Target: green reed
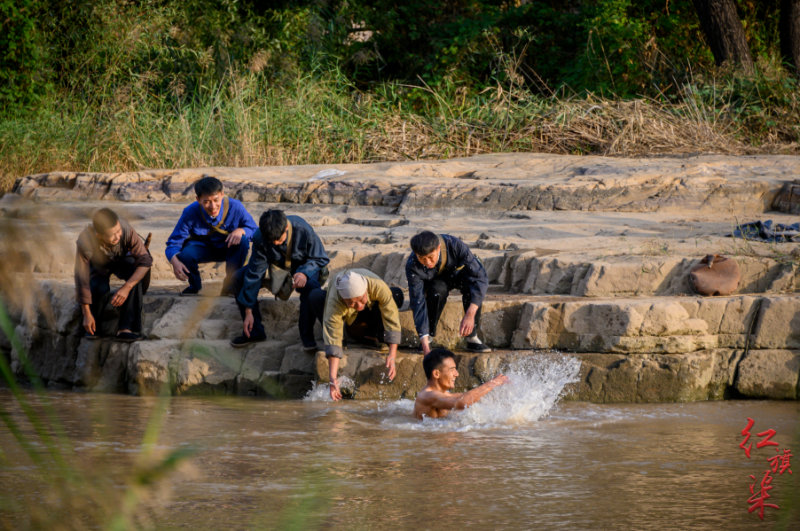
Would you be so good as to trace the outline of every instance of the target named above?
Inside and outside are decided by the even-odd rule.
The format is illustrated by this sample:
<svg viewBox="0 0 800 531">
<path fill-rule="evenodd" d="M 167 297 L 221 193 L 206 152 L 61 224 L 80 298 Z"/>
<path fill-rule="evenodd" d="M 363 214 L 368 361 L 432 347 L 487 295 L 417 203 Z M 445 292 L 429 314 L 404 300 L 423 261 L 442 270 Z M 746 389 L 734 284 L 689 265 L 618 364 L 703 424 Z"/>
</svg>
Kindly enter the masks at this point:
<svg viewBox="0 0 800 531">
<path fill-rule="evenodd" d="M 795 153 L 800 145 L 800 102 L 794 82 L 765 73 L 753 78 L 729 77 L 693 79 L 675 97 L 624 99 L 562 93 L 549 97 L 541 97 L 510 81 L 478 90 L 445 80 L 438 85 L 386 83 L 367 89 L 356 87 L 338 71 L 311 71 L 276 82 L 254 72 L 230 73 L 220 81 L 189 96 L 123 88 L 103 98 L 85 99 L 76 93 L 28 110 L 6 111 L 0 118 L 0 192 L 8 190 L 18 176 L 58 170 L 112 172 L 159 168 L 354 163 L 456 157 L 495 152 L 528 151 L 569 154 L 640 155 L 695 152 L 750 153 Z"/>
<path fill-rule="evenodd" d="M 81 529 L 90 528 L 127 529 L 147 524 L 138 510 L 149 497 L 149 491 L 166 481 L 186 459 L 195 453 L 195 448 L 184 446 L 158 456 L 154 450 L 162 429 L 170 397 L 167 389 L 161 395 L 149 418 L 139 452 L 132 467 L 123 478 L 124 489 L 117 488 L 110 477 L 91 463 L 82 465 L 75 458 L 75 449 L 63 427 L 53 403 L 33 369 L 24 347 L 16 333 L 4 302 L 0 297 L 0 330 L 9 339 L 15 355 L 33 389 L 33 393 L 27 392 L 20 386 L 5 354 L 0 353 L 0 373 L 22 415 L 21 421 L 14 417 L 7 404 L 0 404 L 0 420 L 34 467 L 27 480 L 37 485 L 39 499 L 21 503 L 12 500 L 9 492 L 3 493 L 2 505 L 7 514 L 12 514 L 32 528 L 60 529 Z M 7 466 L 9 448 L 4 448 L 0 456 L 0 462 Z"/>
</svg>

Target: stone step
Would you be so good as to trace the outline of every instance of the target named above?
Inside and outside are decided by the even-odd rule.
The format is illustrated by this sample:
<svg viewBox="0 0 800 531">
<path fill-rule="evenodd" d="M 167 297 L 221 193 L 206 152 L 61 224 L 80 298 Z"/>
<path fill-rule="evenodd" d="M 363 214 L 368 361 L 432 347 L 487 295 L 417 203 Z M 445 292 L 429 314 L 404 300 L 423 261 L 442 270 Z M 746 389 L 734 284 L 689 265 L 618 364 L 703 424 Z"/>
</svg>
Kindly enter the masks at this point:
<svg viewBox="0 0 800 531">
<path fill-rule="evenodd" d="M 435 211 L 414 216 L 397 214 L 384 208 L 248 203 L 247 207 L 256 217 L 267 208 L 282 207 L 307 219 L 320 236 L 330 256 L 332 273 L 348 267 L 365 267 L 381 275 L 389 284 L 406 287 L 404 264 L 410 250 L 408 241 L 420 230 L 431 229 L 452 234 L 466 242 L 485 264 L 493 292 L 603 297 L 689 294 L 688 270 L 706 254 L 722 254 L 736 259 L 742 274 L 738 293 L 791 293 L 800 290 L 800 248 L 797 243 L 770 244 L 726 237 L 737 224 L 736 214 L 696 216 L 689 220 L 684 215 L 579 212 L 479 213 L 451 216 Z M 127 218 L 141 234 L 152 233 L 153 279 L 159 286 L 177 286 L 172 270 L 164 255 L 165 243 L 184 205 L 176 203 L 31 202 L 9 193 L 0 202 L 1 245 L 5 269 L 46 279 L 72 279 L 74 265 L 75 241 L 95 209 L 108 205 Z M 225 264 L 204 264 L 200 270 L 205 282 L 222 282 Z M 795 218 L 783 216 L 775 221 L 794 222 Z"/>
<path fill-rule="evenodd" d="M 543 295 L 568 295 L 578 297 L 608 297 L 692 295 L 688 273 L 702 258 L 698 253 L 688 256 L 656 256 L 640 255 L 606 256 L 591 260 L 577 255 L 547 256 L 536 250 L 524 251 L 488 251 L 477 249 L 476 253 L 481 259 L 487 271 L 492 293 Z M 800 291 L 800 262 L 793 257 L 732 255 L 739 266 L 741 277 L 737 294 L 794 293 Z M 366 268 L 381 276 L 388 284 L 406 289 L 405 266 L 409 251 L 386 250 L 378 253 L 374 249 L 334 249 L 329 251 L 331 276 L 347 268 Z M 19 273 L 32 273 L 36 278 L 65 280 L 73 277 L 74 250 L 65 246 L 46 246 L 25 254 L 25 259 L 8 262 Z M 154 252 L 152 283 L 163 289 L 179 292 L 185 286 L 174 279 L 172 269 L 162 254 Z M 225 274 L 225 263 L 201 265 L 201 275 L 208 288 L 207 293 L 217 293 Z"/>
<path fill-rule="evenodd" d="M 496 350 L 488 355 L 459 354 L 460 387 L 468 388 L 513 359 L 549 352 L 577 357 L 582 363 L 580 382 L 569 392 L 572 398 L 596 401 L 647 401 L 712 399 L 738 395 L 796 399 L 800 362 L 800 296 L 663 297 L 598 299 L 554 296 L 517 296 L 490 298 L 484 306 L 481 328 L 484 341 Z M 173 393 L 267 394 L 271 396 L 302 396 L 314 380 L 325 381 L 328 372 L 325 358 L 306 354 L 299 345 L 296 324 L 298 300 L 280 301 L 261 299 L 269 340 L 239 350 L 229 346 L 229 339 L 239 333 L 241 320 L 231 297 L 180 297 L 158 292 L 146 295 L 145 340 L 132 344 L 83 339 L 79 331 L 79 315 L 70 283 L 43 283 L 39 300 L 47 302 L 25 312 L 20 309 L 11 313 L 23 349 L 28 352 L 36 372 L 50 384 L 147 395 L 165 386 Z M 403 331 L 402 370 L 395 384 L 381 385 L 382 354 L 350 346 L 342 363 L 342 373 L 356 381 L 355 395 L 361 398 L 413 396 L 420 384 L 420 357 L 411 350 L 417 342 L 410 311 L 400 312 Z M 463 345 L 457 331 L 462 314 L 459 299 L 452 297 L 445 308 L 436 341 L 455 349 Z M 8 354 L 16 373 L 25 374 L 19 354 L 7 338 L 0 336 L 0 350 Z"/>
<path fill-rule="evenodd" d="M 632 355 L 600 353 L 564 353 L 553 351 L 497 351 L 487 354 L 456 353 L 458 377 L 455 383 L 455 391 L 464 391 L 475 387 L 521 362 L 534 367 L 563 364 L 563 357 L 576 358 L 580 363 L 580 371 L 576 381 L 564 388 L 565 399 L 600 403 L 663 402 L 678 402 L 743 398 L 800 399 L 800 350 L 768 350 L 710 349 L 681 354 L 645 354 Z M 340 365 L 340 375 L 345 375 L 355 383 L 352 392 L 356 398 L 379 400 L 404 398 L 413 399 L 426 383 L 420 355 L 399 354 L 397 361 L 397 378 L 391 383 L 384 378 L 383 358 L 373 352 L 355 349 L 347 351 Z M 316 376 L 320 382 L 327 382 L 327 362 L 318 356 Z"/>
<path fill-rule="evenodd" d="M 481 336 L 489 346 L 501 348 L 530 349 L 553 349 L 578 352 L 649 353 L 683 353 L 715 348 L 800 349 L 800 295 L 741 295 L 722 297 L 691 297 L 585 298 L 560 296 L 490 295 L 482 306 Z M 241 319 L 233 297 L 177 297 L 170 293 L 156 291 L 146 295 L 143 333 L 151 339 L 188 340 L 229 340 L 240 333 Z M 77 333 L 80 326 L 80 312 L 74 300 L 74 289 L 70 284 L 49 282 L 42 285 L 42 295 L 48 302 L 44 309 L 36 310 L 32 319 L 19 311 L 13 315 L 21 330 L 27 333 L 36 328 L 66 335 Z M 269 339 L 290 343 L 297 340 L 297 321 L 299 301 L 296 294 L 288 301 L 277 301 L 268 296 L 259 299 Z M 451 295 L 443 312 L 435 340 L 446 346 L 454 347 L 460 344 L 458 330 L 463 311 L 459 297 Z M 410 311 L 401 311 L 403 346 L 415 347 L 418 343 Z"/>
<path fill-rule="evenodd" d="M 123 201 L 190 202 L 195 198 L 191 184 L 206 173 L 226 182 L 230 195 L 248 202 L 333 204 L 390 207 L 400 213 L 439 210 L 451 212 L 469 210 L 572 210 L 649 212 L 674 210 L 725 211 L 753 214 L 768 211 L 784 184 L 800 173 L 800 164 L 795 157 L 728 157 L 724 156 L 666 157 L 643 159 L 615 158 L 612 163 L 604 157 L 507 153 L 438 161 L 244 168 L 213 168 L 186 170 L 157 170 L 122 173 L 57 172 L 23 177 L 17 181 L 14 191 L 27 197 L 51 201 L 94 199 Z"/>
</svg>

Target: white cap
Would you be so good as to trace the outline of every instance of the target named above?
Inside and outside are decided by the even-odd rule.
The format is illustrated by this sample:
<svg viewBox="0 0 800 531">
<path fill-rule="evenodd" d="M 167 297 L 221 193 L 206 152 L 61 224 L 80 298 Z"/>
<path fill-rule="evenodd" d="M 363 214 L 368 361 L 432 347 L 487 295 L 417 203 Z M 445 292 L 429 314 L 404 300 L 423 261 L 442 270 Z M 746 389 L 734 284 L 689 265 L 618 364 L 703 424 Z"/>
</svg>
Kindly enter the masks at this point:
<svg viewBox="0 0 800 531">
<path fill-rule="evenodd" d="M 368 283 L 366 278 L 360 274 L 351 270 L 339 274 L 336 279 L 335 284 L 340 296 L 345 299 L 350 299 L 362 296 L 367 290 Z"/>
</svg>

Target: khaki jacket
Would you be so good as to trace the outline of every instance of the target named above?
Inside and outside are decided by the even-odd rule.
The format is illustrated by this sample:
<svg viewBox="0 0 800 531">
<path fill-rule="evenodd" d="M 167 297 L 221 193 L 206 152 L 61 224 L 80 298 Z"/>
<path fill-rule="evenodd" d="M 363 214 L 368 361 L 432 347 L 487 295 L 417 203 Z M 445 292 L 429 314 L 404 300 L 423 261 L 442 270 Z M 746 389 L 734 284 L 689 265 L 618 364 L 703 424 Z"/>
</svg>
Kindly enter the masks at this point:
<svg viewBox="0 0 800 531">
<path fill-rule="evenodd" d="M 323 334 L 326 356 L 341 358 L 343 353 L 342 348 L 345 324 L 352 324 L 355 320 L 358 313 L 355 309 L 349 309 L 331 281 L 326 298 L 323 320 Z M 398 309 L 394 301 L 391 291 L 385 282 L 374 273 L 365 269 L 352 269 L 367 279 L 368 307 L 378 303 L 380 309 L 384 328 L 384 341 L 389 344 L 399 344 L 401 337 L 401 329 Z"/>
</svg>

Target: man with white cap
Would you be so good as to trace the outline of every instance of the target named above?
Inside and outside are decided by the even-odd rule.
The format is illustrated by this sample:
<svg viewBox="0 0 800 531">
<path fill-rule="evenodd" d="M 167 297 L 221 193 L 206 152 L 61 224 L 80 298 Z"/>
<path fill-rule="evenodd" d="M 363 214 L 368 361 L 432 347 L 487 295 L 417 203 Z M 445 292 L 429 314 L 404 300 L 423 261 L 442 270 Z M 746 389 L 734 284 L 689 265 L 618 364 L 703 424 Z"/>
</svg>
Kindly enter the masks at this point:
<svg viewBox="0 0 800 531">
<path fill-rule="evenodd" d="M 312 304 L 319 311 L 322 306 L 324 295 L 324 311 L 322 318 L 325 352 L 329 362 L 330 395 L 333 400 L 339 400 L 342 396 L 336 381 L 340 359 L 343 353 L 344 328 L 359 322 L 363 323 L 368 331 L 367 335 L 381 336 L 388 345 L 388 354 L 386 363 L 389 379 L 393 380 L 396 374 L 395 359 L 398 345 L 401 338 L 401 331 L 398 307 L 398 297 L 402 305 L 402 292 L 397 288 L 390 289 L 387 284 L 374 273 L 365 269 L 352 269 L 339 273 L 334 282 L 334 288 L 326 291 L 318 290 L 311 294 Z"/>
</svg>

